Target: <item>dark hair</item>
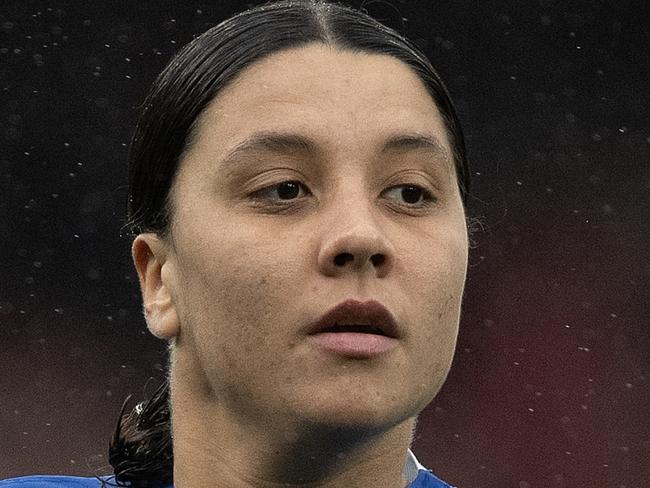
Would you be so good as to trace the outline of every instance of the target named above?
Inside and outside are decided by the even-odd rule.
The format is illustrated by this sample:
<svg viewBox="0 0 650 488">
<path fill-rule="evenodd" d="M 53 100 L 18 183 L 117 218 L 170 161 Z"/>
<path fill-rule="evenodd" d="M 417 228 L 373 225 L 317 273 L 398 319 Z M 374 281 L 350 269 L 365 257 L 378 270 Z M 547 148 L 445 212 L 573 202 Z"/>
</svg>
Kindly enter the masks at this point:
<svg viewBox="0 0 650 488">
<path fill-rule="evenodd" d="M 173 210 L 170 191 L 179 163 L 196 137 L 197 121 L 203 110 L 233 78 L 249 65 L 279 51 L 315 43 L 323 43 L 344 50 L 390 55 L 409 65 L 424 83 L 441 114 L 452 146 L 458 184 L 463 203 L 466 209 L 470 185 L 470 176 L 462 130 L 452 102 L 444 85 L 424 53 L 417 47 L 394 30 L 382 24 L 365 13 L 343 5 L 319 0 L 282 0 L 255 7 L 231 17 L 197 37 L 179 51 L 155 81 L 147 97 L 130 147 L 129 166 L 129 194 L 126 225 L 133 236 L 145 232 L 154 232 L 163 237 L 168 237 Z M 109 450 L 109 457 L 117 482 L 130 482 L 133 487 L 168 486 L 173 480 L 173 469 L 168 382 L 164 382 L 150 400 L 141 403 L 128 415 L 124 417 L 124 409 L 129 398 L 124 403 Z"/>
</svg>

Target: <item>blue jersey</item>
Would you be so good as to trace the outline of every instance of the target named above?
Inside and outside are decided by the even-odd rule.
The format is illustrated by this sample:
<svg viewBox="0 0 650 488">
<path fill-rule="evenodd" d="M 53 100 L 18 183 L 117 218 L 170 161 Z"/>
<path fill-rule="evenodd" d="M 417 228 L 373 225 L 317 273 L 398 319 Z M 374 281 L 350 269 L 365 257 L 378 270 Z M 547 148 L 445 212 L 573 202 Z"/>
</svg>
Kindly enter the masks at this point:
<svg viewBox="0 0 650 488">
<path fill-rule="evenodd" d="M 0 488 L 100 488 L 102 484 L 98 478 L 91 477 L 56 476 L 35 475 L 0 480 Z M 418 471 L 416 478 L 407 486 L 410 488 L 453 488 L 435 476 L 429 470 L 423 469 Z M 113 488 L 116 484 L 112 476 L 104 476 L 100 479 L 107 481 L 104 485 L 107 488 Z"/>
<path fill-rule="evenodd" d="M 0 480 L 0 488 L 98 488 L 103 487 L 108 488 L 112 488 L 117 485 L 113 476 L 85 477 L 41 475 L 27 476 Z M 411 450 L 408 449 L 407 461 L 403 473 L 406 479 L 409 483 L 408 488 L 454 488 L 438 478 L 428 469 L 421 465 Z M 171 485 L 166 488 L 174 488 Z"/>
</svg>

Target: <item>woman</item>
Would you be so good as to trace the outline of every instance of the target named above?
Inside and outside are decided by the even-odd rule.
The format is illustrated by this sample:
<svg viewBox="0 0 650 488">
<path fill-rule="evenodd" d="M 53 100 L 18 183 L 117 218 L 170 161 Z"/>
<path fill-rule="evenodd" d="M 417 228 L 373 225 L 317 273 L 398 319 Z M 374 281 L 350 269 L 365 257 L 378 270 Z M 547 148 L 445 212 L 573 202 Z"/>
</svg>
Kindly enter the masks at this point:
<svg viewBox="0 0 650 488">
<path fill-rule="evenodd" d="M 250 9 L 205 32 L 180 51 L 154 83 L 133 139 L 130 154 L 128 224 L 134 236 L 132 254 L 139 277 L 148 329 L 169 343 L 170 365 L 168 383 L 119 422 L 109 453 L 117 484 L 190 488 L 213 486 L 449 487 L 421 465 L 410 450 L 418 415 L 439 391 L 449 371 L 455 346 L 467 265 L 470 221 L 465 213 L 470 180 L 461 128 L 445 88 L 423 53 L 400 35 L 358 11 L 327 2 L 281 1 Z M 91 486 L 115 484 L 105 478 L 26 477 L 20 486 L 38 486 L 47 479 L 61 486 Z"/>
</svg>

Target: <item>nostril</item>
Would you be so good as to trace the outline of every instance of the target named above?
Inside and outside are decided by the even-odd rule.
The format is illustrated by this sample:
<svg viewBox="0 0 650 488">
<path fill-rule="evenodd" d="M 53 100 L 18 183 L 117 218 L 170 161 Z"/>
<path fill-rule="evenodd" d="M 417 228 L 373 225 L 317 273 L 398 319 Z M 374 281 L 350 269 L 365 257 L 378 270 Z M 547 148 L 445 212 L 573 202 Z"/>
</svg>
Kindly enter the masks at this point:
<svg viewBox="0 0 650 488">
<path fill-rule="evenodd" d="M 337 255 L 334 259 L 334 261 L 337 266 L 341 266 L 345 265 L 349 261 L 354 261 L 354 256 L 349 253 L 342 253 Z M 385 256 L 382 254 L 376 254 L 371 257 L 371 261 L 374 266 L 379 266 L 385 262 Z"/>
<path fill-rule="evenodd" d="M 353 256 L 349 253 L 341 253 L 335 257 L 334 261 L 336 265 L 340 266 L 344 265 L 347 261 L 353 261 Z"/>
</svg>

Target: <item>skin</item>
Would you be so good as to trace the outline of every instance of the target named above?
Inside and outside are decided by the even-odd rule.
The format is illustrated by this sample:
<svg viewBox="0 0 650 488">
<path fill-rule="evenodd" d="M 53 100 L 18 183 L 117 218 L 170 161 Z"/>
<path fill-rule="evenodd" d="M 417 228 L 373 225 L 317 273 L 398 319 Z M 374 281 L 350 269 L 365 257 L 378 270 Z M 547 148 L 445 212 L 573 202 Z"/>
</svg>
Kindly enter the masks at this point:
<svg viewBox="0 0 650 488">
<path fill-rule="evenodd" d="M 439 391 L 449 371 L 456 343 L 468 256 L 468 240 L 465 216 L 451 158 L 451 148 L 439 113 L 420 78 L 405 64 L 389 56 L 349 52 L 317 44 L 276 53 L 248 67 L 212 101 L 200 118 L 196 140 L 181 163 L 172 188 L 173 215 L 170 239 L 143 233 L 135 239 L 132 250 L 141 285 L 148 328 L 157 337 L 171 341 L 171 389 L 175 487 L 179 488 L 312 486 L 317 487 L 406 487 L 402 472 L 418 415 Z M 355 359 L 318 352 L 308 339 L 306 328 L 332 307 L 349 298 L 380 301 L 391 311 L 404 331 L 396 349 L 375 358 Z M 260 131 L 297 134 L 312 140 L 316 152 L 263 150 L 240 152 L 236 159 L 228 157 L 233 148 Z M 406 133 L 436 138 L 440 147 L 381 150 L 388 137 Z M 407 202 L 400 185 L 417 185 L 428 190 L 436 199 L 423 206 L 419 191 Z M 278 184 L 288 181 L 301 182 L 300 191 L 281 200 Z M 334 260 L 344 252 L 354 258 L 343 263 Z"/>
</svg>

